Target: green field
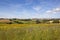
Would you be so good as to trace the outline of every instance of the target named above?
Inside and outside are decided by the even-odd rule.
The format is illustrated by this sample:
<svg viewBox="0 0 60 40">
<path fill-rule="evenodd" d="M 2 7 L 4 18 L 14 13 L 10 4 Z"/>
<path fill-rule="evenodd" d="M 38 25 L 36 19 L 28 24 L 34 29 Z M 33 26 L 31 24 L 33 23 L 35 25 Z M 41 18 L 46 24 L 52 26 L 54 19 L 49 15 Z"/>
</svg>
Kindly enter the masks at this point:
<svg viewBox="0 0 60 40">
<path fill-rule="evenodd" d="M 0 40 L 60 40 L 60 24 L 0 24 Z"/>
</svg>

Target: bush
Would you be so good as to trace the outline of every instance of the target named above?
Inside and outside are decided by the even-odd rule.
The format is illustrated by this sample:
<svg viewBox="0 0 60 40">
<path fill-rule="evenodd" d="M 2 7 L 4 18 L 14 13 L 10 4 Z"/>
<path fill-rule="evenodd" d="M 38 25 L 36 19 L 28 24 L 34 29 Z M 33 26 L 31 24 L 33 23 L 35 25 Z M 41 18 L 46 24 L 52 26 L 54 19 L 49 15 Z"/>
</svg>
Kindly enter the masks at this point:
<svg viewBox="0 0 60 40">
<path fill-rule="evenodd" d="M 14 22 L 18 24 L 23 24 L 23 22 L 15 21 Z"/>
<path fill-rule="evenodd" d="M 54 20 L 53 23 L 59 23 L 59 20 Z"/>
<path fill-rule="evenodd" d="M 36 20 L 36 24 L 42 23 L 38 20 Z"/>
<path fill-rule="evenodd" d="M 7 24 L 14 24 L 12 22 L 8 22 Z"/>
</svg>

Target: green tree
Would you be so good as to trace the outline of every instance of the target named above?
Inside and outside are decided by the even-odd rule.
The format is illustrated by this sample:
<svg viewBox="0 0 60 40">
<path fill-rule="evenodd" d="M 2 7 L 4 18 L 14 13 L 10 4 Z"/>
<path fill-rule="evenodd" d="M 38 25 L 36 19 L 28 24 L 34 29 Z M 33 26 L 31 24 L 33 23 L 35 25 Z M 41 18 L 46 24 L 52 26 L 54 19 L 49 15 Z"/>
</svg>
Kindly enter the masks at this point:
<svg viewBox="0 0 60 40">
<path fill-rule="evenodd" d="M 53 20 L 53 23 L 59 23 L 59 20 Z"/>
<path fill-rule="evenodd" d="M 36 24 L 42 23 L 38 20 L 36 20 Z"/>
</svg>

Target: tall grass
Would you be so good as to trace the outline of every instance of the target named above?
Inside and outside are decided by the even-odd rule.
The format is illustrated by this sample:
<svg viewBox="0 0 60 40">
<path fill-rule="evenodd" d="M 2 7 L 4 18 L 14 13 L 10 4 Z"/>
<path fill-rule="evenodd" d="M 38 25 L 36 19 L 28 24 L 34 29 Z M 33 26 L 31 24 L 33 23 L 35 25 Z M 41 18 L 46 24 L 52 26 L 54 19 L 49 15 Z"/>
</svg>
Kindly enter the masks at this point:
<svg viewBox="0 0 60 40">
<path fill-rule="evenodd" d="M 60 40 L 60 25 L 56 24 L 35 24 L 37 25 L 33 24 L 27 24 L 29 25 L 23 24 L 18 24 L 20 25 L 16 24 L 12 24 L 11 25 L 9 24 L 8 24 L 4 25 L 6 24 L 1 24 L 0 27 L 0 40 Z M 23 25 L 24 25 L 24 26 L 23 27 Z M 15 26 L 15 27 L 14 28 L 14 26 Z"/>
</svg>

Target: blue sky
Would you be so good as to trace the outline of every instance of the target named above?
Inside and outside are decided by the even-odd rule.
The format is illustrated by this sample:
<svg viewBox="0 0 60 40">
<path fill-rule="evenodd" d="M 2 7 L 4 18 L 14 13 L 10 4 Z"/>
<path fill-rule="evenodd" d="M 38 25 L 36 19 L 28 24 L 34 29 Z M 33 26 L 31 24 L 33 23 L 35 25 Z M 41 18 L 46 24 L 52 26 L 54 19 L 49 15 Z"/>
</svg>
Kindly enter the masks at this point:
<svg viewBox="0 0 60 40">
<path fill-rule="evenodd" d="M 0 0 L 0 18 L 60 18 L 60 0 Z"/>
</svg>

